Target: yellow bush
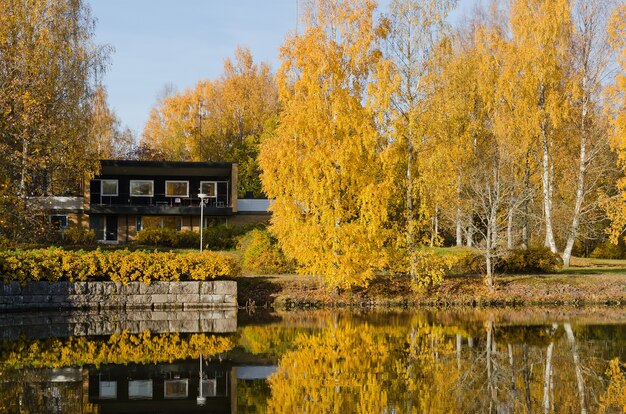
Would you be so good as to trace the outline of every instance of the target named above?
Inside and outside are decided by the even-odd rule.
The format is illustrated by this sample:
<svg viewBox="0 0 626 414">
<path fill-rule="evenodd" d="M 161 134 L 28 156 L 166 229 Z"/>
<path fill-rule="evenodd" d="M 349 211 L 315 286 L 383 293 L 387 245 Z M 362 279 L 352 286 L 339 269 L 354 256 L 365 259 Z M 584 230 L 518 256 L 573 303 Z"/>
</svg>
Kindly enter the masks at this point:
<svg viewBox="0 0 626 414">
<path fill-rule="evenodd" d="M 167 362 L 192 358 L 198 358 L 200 354 L 206 357 L 227 352 L 234 347 L 233 339 L 226 337 L 204 334 L 194 334 L 187 337 L 182 337 L 177 333 L 172 333 L 152 335 L 150 331 L 145 331 L 139 334 L 131 334 L 124 331 L 118 334 L 113 334 L 107 339 L 90 339 L 86 337 L 72 337 L 66 340 L 61 340 L 56 338 L 29 341 L 21 340 L 1 343 L 0 350 L 0 369 L 43 368 L 56 368 L 70 366 L 135 363 L 140 364 Z"/>
<path fill-rule="evenodd" d="M 17 281 L 23 284 L 33 281 L 45 280 L 54 282 L 60 280 L 77 281 L 108 280 L 127 284 L 132 281 L 140 281 L 148 284 L 152 281 L 205 280 L 239 276 L 242 270 L 234 257 L 214 252 L 197 253 L 193 252 L 179 254 L 172 252 L 157 252 L 118 250 L 110 252 L 96 250 L 88 252 L 80 251 L 67 251 L 56 248 L 51 249 L 0 251 L 0 280 L 5 282 Z"/>
</svg>

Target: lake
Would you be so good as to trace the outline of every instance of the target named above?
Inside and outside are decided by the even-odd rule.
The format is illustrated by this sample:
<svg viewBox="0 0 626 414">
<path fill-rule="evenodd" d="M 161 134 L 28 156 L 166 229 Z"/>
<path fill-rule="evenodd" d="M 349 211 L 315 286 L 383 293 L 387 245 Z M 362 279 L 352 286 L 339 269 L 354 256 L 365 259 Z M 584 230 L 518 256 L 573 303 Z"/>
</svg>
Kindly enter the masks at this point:
<svg viewBox="0 0 626 414">
<path fill-rule="evenodd" d="M 512 309 L 325 310 L 273 311 L 258 309 L 254 312 L 206 311 L 63 313 L 6 313 L 0 316 L 0 413 L 414 413 L 621 413 L 626 405 L 626 309 L 614 307 Z"/>
</svg>

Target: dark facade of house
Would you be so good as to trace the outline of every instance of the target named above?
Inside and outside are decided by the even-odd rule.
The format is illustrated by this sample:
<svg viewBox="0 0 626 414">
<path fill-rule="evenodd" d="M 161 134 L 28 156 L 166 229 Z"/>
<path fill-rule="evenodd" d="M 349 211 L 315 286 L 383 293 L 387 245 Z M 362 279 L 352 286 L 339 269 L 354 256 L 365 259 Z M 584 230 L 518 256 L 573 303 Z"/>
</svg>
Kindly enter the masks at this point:
<svg viewBox="0 0 626 414">
<path fill-rule="evenodd" d="M 139 231 L 146 228 L 165 227 L 180 230 L 198 230 L 200 225 L 201 208 L 199 194 L 206 195 L 203 211 L 205 224 L 226 222 L 237 214 L 237 163 L 227 163 L 142 161 L 114 160 L 102 160 L 100 174 L 91 180 L 85 199 L 85 209 L 89 217 L 89 228 L 96 231 L 97 240 L 115 242 L 132 240 Z"/>
</svg>

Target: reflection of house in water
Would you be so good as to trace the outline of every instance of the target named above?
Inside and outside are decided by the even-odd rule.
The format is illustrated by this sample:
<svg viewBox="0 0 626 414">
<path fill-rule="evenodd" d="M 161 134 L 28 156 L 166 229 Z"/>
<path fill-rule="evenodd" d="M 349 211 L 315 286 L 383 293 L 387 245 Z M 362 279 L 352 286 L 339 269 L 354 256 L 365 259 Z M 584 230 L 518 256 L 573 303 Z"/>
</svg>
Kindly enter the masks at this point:
<svg viewBox="0 0 626 414">
<path fill-rule="evenodd" d="M 89 370 L 89 402 L 98 405 L 101 413 L 170 413 L 235 413 L 237 400 L 236 392 L 237 384 L 236 368 L 229 362 L 203 361 L 202 395 L 207 398 L 204 405 L 199 405 L 197 399 L 200 395 L 199 391 L 200 365 L 198 360 L 187 360 L 169 364 L 147 365 L 111 365 L 103 366 L 98 369 L 93 368 Z"/>
</svg>

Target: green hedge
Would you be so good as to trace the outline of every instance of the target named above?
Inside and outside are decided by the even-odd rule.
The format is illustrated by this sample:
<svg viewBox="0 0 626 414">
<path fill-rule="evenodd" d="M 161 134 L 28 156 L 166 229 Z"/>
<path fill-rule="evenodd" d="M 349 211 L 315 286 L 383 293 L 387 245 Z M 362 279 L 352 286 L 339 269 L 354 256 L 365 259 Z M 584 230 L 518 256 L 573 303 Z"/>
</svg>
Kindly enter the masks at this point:
<svg viewBox="0 0 626 414">
<path fill-rule="evenodd" d="M 145 229 L 138 232 L 135 242 L 145 245 L 170 247 L 179 248 L 198 248 L 200 243 L 200 237 L 199 232 L 189 231 L 190 230 L 181 231 L 165 228 L 156 228 L 154 229 Z M 238 238 L 248 232 L 259 227 L 259 225 L 246 225 L 242 226 L 222 225 L 214 225 L 203 228 L 203 244 L 205 249 L 214 250 L 228 250 L 237 248 Z"/>
<path fill-rule="evenodd" d="M 107 252 L 97 250 L 88 252 L 80 251 L 68 251 L 56 248 L 31 250 L 11 250 L 0 252 L 0 280 L 5 282 L 17 281 L 23 284 L 33 281 L 54 281 L 65 280 L 74 281 L 107 280 L 126 284 L 132 281 L 141 281 L 148 284 L 152 281 L 204 280 L 233 277 L 241 274 L 241 269 L 236 259 L 228 255 L 211 252 L 195 253 L 154 252 L 119 250 Z"/>
</svg>

